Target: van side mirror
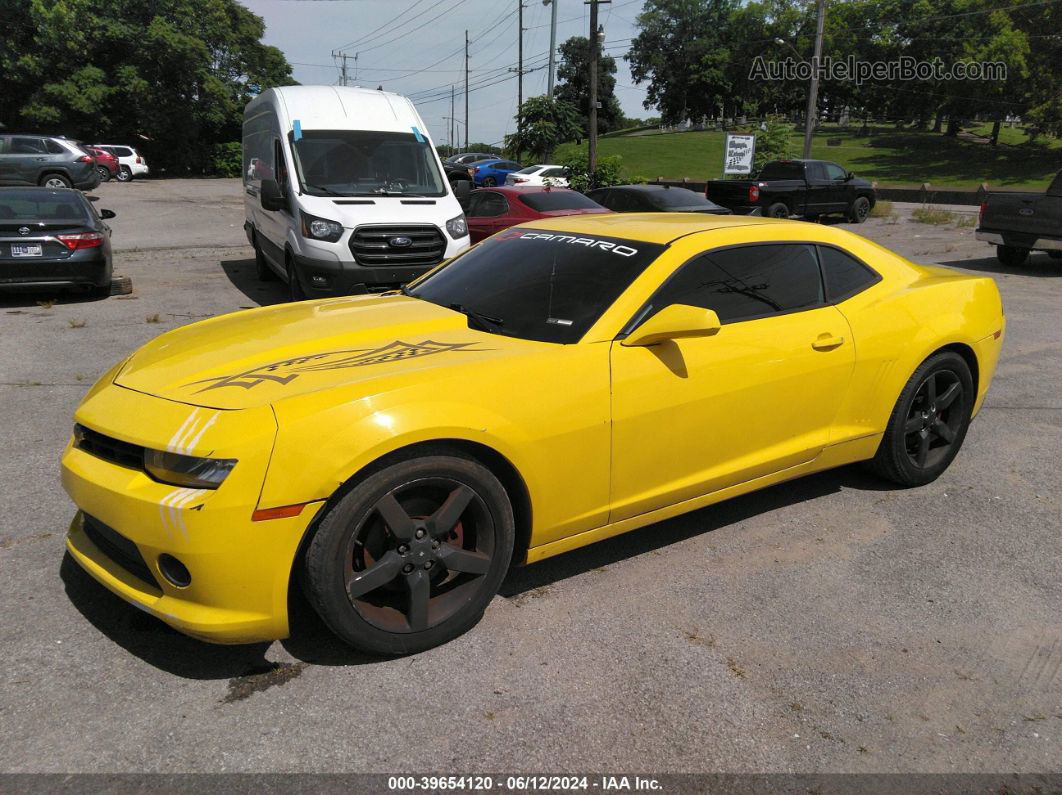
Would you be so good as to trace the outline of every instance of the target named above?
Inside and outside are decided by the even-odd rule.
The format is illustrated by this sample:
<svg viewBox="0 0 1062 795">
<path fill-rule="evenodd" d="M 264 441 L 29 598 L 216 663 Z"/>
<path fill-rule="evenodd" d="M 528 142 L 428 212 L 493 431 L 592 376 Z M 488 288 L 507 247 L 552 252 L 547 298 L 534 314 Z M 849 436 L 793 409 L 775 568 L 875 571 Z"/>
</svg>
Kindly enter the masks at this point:
<svg viewBox="0 0 1062 795">
<path fill-rule="evenodd" d="M 679 304 L 673 304 L 652 315 L 620 343 L 626 347 L 649 346 L 673 339 L 714 336 L 721 328 L 721 322 L 715 310 Z"/>
<path fill-rule="evenodd" d="M 260 201 L 262 208 L 268 211 L 277 211 L 288 208 L 287 200 L 275 179 L 263 179 L 261 183 L 260 196 Z"/>
<path fill-rule="evenodd" d="M 116 217 L 116 213 L 112 210 L 108 209 L 100 209 L 100 217 L 103 219 L 111 219 Z"/>
<path fill-rule="evenodd" d="M 464 207 L 471 194 L 471 182 L 463 179 L 453 181 L 452 186 L 453 192 L 459 203 Z"/>
</svg>

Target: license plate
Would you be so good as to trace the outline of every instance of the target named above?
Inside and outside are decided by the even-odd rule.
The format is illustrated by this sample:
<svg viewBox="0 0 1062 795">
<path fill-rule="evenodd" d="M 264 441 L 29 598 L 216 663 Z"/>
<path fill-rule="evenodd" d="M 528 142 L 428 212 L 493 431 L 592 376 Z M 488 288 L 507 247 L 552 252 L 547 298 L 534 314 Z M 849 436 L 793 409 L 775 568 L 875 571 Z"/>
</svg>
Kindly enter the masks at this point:
<svg viewBox="0 0 1062 795">
<path fill-rule="evenodd" d="M 22 257 L 39 257 L 43 255 L 42 244 L 26 244 L 24 245 L 11 245 L 11 256 L 15 258 Z"/>
</svg>

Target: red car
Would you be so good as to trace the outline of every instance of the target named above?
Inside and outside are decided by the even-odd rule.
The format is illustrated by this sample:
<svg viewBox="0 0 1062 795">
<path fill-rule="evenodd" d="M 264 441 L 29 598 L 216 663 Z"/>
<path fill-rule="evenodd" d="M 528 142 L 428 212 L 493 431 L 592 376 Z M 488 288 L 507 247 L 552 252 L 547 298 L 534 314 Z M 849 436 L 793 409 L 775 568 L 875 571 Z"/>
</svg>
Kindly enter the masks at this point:
<svg viewBox="0 0 1062 795">
<path fill-rule="evenodd" d="M 529 221 L 567 215 L 608 213 L 612 212 L 577 191 L 559 188 L 539 187 L 495 187 L 475 190 L 470 196 L 466 219 L 473 244 L 511 226 Z"/>
<path fill-rule="evenodd" d="M 103 182 L 109 181 L 112 177 L 116 177 L 119 171 L 119 162 L 117 157 L 110 153 L 97 147 L 85 146 L 84 148 L 95 158 L 97 170 L 100 176 L 100 181 Z"/>
</svg>

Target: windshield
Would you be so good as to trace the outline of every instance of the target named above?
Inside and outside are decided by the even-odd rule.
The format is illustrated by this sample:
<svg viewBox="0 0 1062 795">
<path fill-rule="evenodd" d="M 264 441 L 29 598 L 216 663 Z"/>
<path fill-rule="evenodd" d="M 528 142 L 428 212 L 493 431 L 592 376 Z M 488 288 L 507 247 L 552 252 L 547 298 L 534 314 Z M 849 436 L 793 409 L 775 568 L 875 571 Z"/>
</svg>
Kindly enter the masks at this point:
<svg viewBox="0 0 1062 795">
<path fill-rule="evenodd" d="M 578 192 L 561 189 L 557 190 L 536 192 L 520 196 L 521 201 L 530 208 L 539 212 L 546 212 L 560 210 L 592 210 L 605 211 L 603 207 L 593 200 Z"/>
<path fill-rule="evenodd" d="M 411 133 L 351 130 L 305 130 L 299 140 L 291 139 L 296 169 L 303 191 L 311 195 L 336 195 L 341 196 L 386 195 L 442 196 L 447 194 L 446 183 L 440 175 L 432 148 L 425 139 L 419 140 Z"/>
<path fill-rule="evenodd" d="M 543 230 L 522 228 L 508 230 L 484 241 L 419 282 L 407 292 L 412 296 L 469 314 L 471 323 L 486 331 L 525 339 L 564 344 L 577 342 L 636 277 L 662 252 L 666 246 L 613 238 L 579 236 Z"/>
<path fill-rule="evenodd" d="M 702 195 L 690 190 L 682 188 L 670 188 L 646 192 L 653 205 L 659 207 L 684 207 L 708 205 L 707 201 Z"/>
</svg>

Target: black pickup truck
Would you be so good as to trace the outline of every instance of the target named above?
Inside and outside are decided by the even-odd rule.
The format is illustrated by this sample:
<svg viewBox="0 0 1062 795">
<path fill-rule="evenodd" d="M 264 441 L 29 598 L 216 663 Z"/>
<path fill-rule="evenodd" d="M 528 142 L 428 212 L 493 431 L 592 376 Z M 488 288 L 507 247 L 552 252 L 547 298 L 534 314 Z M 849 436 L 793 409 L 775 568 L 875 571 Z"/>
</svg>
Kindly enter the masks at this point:
<svg viewBox="0 0 1062 795">
<path fill-rule="evenodd" d="M 709 181 L 706 186 L 706 198 L 739 214 L 760 215 L 779 218 L 796 216 L 812 220 L 823 214 L 844 213 L 852 223 L 861 223 L 867 218 L 877 198 L 870 182 L 856 177 L 838 164 L 825 160 L 770 160 L 752 179 L 725 179 Z"/>
<path fill-rule="evenodd" d="M 976 239 L 996 245 L 997 258 L 1001 264 L 1012 267 L 1021 265 L 1032 251 L 1045 251 L 1054 259 L 1062 259 L 1062 170 L 1053 179 L 1045 193 L 997 192 L 987 194 L 981 204 Z"/>
</svg>

